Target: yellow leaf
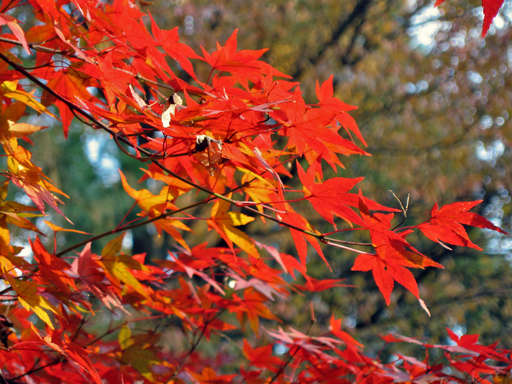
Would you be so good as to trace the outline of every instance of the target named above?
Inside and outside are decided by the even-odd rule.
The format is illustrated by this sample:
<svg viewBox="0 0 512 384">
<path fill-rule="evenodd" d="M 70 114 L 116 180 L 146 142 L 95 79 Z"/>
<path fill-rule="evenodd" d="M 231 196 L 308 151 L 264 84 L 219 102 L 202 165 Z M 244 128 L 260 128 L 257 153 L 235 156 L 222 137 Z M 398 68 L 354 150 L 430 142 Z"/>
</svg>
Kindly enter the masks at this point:
<svg viewBox="0 0 512 384">
<path fill-rule="evenodd" d="M 160 181 L 169 186 L 173 186 L 172 191 L 179 191 L 178 195 L 190 190 L 191 186 L 188 184 L 173 177 L 164 174 L 160 172 L 148 170 L 146 169 L 142 169 L 143 172 L 147 174 L 151 178 Z"/>
<path fill-rule="evenodd" d="M 8 223 L 17 226 L 17 227 L 26 229 L 42 234 L 32 222 L 16 213 L 15 212 L 5 211 L 1 210 L 0 214 L 5 215 Z"/>
<path fill-rule="evenodd" d="M 136 190 L 129 185 L 123 173 L 119 171 L 123 187 L 129 196 L 136 200 L 141 209 L 148 213 L 151 216 L 157 216 L 163 213 L 168 208 L 172 208 L 170 201 L 174 199 L 174 196 L 172 195 L 168 186 L 163 187 L 158 195 L 155 195 L 146 189 Z"/>
<path fill-rule="evenodd" d="M 44 297 L 38 294 L 36 284 L 30 281 L 25 281 L 7 276 L 7 280 L 13 289 L 18 295 L 18 299 L 20 303 L 24 308 L 33 312 L 52 329 L 55 329 L 46 310 L 56 313 L 57 312 Z"/>
<path fill-rule="evenodd" d="M 227 215 L 226 214 L 228 207 L 229 209 L 229 204 L 226 202 L 217 200 L 212 207 L 211 214 L 212 219 L 216 220 L 217 221 L 225 220 Z"/>
<path fill-rule="evenodd" d="M 0 200 L 2 200 L 2 202 L 6 200 L 8 192 L 9 181 L 7 180 L 5 180 L 0 186 Z"/>
<path fill-rule="evenodd" d="M 257 250 L 250 237 L 243 232 L 239 230 L 232 226 L 226 225 L 221 225 L 221 227 L 229 239 L 230 240 L 237 245 L 248 254 L 255 257 L 259 257 L 259 254 Z"/>
<path fill-rule="evenodd" d="M 187 231 L 191 231 L 191 229 L 185 224 L 181 221 L 176 219 L 168 218 L 168 221 L 169 219 L 171 225 L 179 229 Z"/>
<path fill-rule="evenodd" d="M 131 272 L 129 268 L 142 270 L 144 267 L 130 256 L 120 254 L 122 246 L 122 242 L 124 235 L 124 233 L 108 242 L 102 251 L 102 262 L 107 272 L 115 278 L 133 289 L 137 292 L 146 297 L 149 297 L 149 290 L 140 283 Z"/>
<path fill-rule="evenodd" d="M 105 263 L 108 270 L 118 279 L 124 283 L 128 286 L 132 288 L 137 292 L 148 298 L 149 294 L 145 287 L 136 279 L 127 266 L 127 265 L 118 259 L 112 263 Z"/>
<path fill-rule="evenodd" d="M 255 220 L 254 217 L 248 216 L 239 212 L 228 212 L 228 216 L 231 221 L 231 225 L 237 226 L 244 225 L 251 222 Z"/>
<path fill-rule="evenodd" d="M 133 344 L 133 340 L 131 340 L 131 336 L 132 334 L 130 328 L 126 325 L 124 325 L 120 330 L 118 337 L 118 341 L 120 346 L 122 350 L 126 349 L 132 345 Z"/>
<path fill-rule="evenodd" d="M 221 222 L 227 225 L 237 226 L 247 224 L 255 219 L 239 212 L 233 212 L 229 211 L 230 203 L 226 201 L 217 201 L 212 208 L 212 216 L 217 222 Z"/>
<path fill-rule="evenodd" d="M 2 251 L 10 245 L 10 233 L 7 227 L 6 223 L 7 222 L 3 220 L 1 225 L 0 228 L 0 250 L 2 250 Z"/>
<path fill-rule="evenodd" d="M 230 205 L 227 201 L 217 201 L 213 206 L 211 211 L 212 219 L 216 224 L 217 228 L 222 231 L 224 236 L 230 241 L 238 246 L 247 253 L 253 256 L 259 257 L 258 251 L 250 237 L 243 232 L 234 227 L 237 226 L 247 224 L 255 219 L 251 217 L 238 212 L 228 212 Z"/>
<path fill-rule="evenodd" d="M 103 259 L 108 259 L 113 258 L 118 255 L 122 248 L 122 243 L 125 233 L 123 232 L 118 236 L 108 242 L 103 249 L 101 255 Z"/>
<path fill-rule="evenodd" d="M 165 218 L 156 221 L 153 223 L 159 233 L 162 230 L 166 232 L 175 240 L 186 249 L 190 251 L 190 249 L 187 243 L 183 238 L 180 233 L 176 228 L 185 230 L 190 231 L 190 230 L 185 224 L 178 220 L 168 219 L 170 218 Z"/>
<path fill-rule="evenodd" d="M 258 203 L 262 202 L 269 201 L 270 197 L 269 196 L 274 193 L 276 187 L 271 183 L 267 180 L 256 174 L 247 170 L 243 170 L 244 174 L 242 178 L 242 183 L 251 182 L 245 189 L 244 187 L 244 192 L 249 196 L 251 200 Z M 263 212 L 264 207 L 260 204 L 255 207 L 259 210 L 257 211 Z"/>
<path fill-rule="evenodd" d="M 31 305 L 21 297 L 17 297 L 19 302 L 24 308 L 33 312 L 45 323 L 52 329 L 55 329 L 47 312 L 39 306 L 33 306 Z"/>
<path fill-rule="evenodd" d="M 16 90 L 18 81 L 4 81 L 1 85 L 2 90 L 3 92 L 8 91 L 14 91 Z"/>
<path fill-rule="evenodd" d="M 69 197 L 51 184 L 47 176 L 42 172 L 40 168 L 34 165 L 31 161 L 31 153 L 26 149 L 17 143 L 17 139 L 13 136 L 2 142 L 3 149 L 8 156 L 7 161 L 7 165 L 10 176 L 10 180 L 18 187 L 23 189 L 28 196 L 43 214 L 45 210 L 45 202 L 59 213 L 65 217 L 57 205 L 63 202 L 52 193 L 53 192 Z"/>
<path fill-rule="evenodd" d="M 17 89 L 17 81 L 5 81 L 1 84 L 0 89 L 4 97 L 14 99 L 21 102 L 26 105 L 32 108 L 40 113 L 46 113 L 51 116 L 55 118 L 55 117 L 52 113 L 48 111 L 46 107 L 37 100 L 36 100 L 34 96 L 29 93 L 19 89 Z"/>
<path fill-rule="evenodd" d="M 46 220 L 43 220 L 46 225 L 55 232 L 63 231 L 64 232 L 70 232 L 87 235 L 89 235 L 91 234 L 83 231 L 72 229 L 68 229 L 61 227 Z"/>
<path fill-rule="evenodd" d="M 265 179 L 260 175 L 249 170 L 241 167 L 237 167 L 237 170 L 240 171 L 244 174 L 242 178 L 242 182 L 244 183 L 252 179 L 257 179 L 263 183 L 264 184 L 268 186 L 268 188 L 275 189 L 275 188 L 272 183 Z"/>
<path fill-rule="evenodd" d="M 3 273 L 6 273 L 15 269 L 15 267 L 13 264 L 9 259 L 5 257 L 0 255 L 0 267 Z"/>
<path fill-rule="evenodd" d="M 10 136 L 17 137 L 27 136 L 28 135 L 38 131 L 47 127 L 42 126 L 38 126 L 26 123 L 15 123 L 9 120 L 8 122 L 9 128 L 9 132 Z"/>
<path fill-rule="evenodd" d="M 156 381 L 152 373 L 151 369 L 157 362 L 156 356 L 151 350 L 147 349 L 143 349 L 139 346 L 134 345 L 123 352 L 122 357 L 123 362 L 127 363 L 141 373 L 141 375 L 151 382 Z"/>
</svg>

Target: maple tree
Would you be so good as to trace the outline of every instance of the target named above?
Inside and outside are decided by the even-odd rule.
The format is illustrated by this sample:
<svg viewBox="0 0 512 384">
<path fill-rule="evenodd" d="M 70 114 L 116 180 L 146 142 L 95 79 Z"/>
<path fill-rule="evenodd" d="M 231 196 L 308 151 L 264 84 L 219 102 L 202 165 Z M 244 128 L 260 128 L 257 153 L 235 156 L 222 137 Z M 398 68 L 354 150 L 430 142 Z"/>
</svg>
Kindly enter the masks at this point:
<svg viewBox="0 0 512 384">
<path fill-rule="evenodd" d="M 363 178 L 325 177 L 328 167 L 337 172 L 345 156 L 367 156 L 366 142 L 350 112 L 356 108 L 333 97 L 332 77 L 316 86 L 317 103 L 305 103 L 298 83 L 260 59 L 266 50 L 238 50 L 236 32 L 213 52 L 202 48 L 200 54 L 181 42 L 176 29 L 164 30 L 128 0 L 103 1 L 89 0 L 33 0 L 26 2 L 2 0 L 0 19 L 5 29 L 0 41 L 2 128 L 0 139 L 5 159 L 0 235 L 4 315 L 0 318 L 1 377 L 4 382 L 200 382 L 211 383 L 234 382 L 262 383 L 281 382 L 463 382 L 468 378 L 483 382 L 509 375 L 512 364 L 511 351 L 478 343 L 478 335 L 458 336 L 448 330 L 452 345 L 435 345 L 396 335 L 383 336 L 386 342 L 409 342 L 426 348 L 425 361 L 404 355 L 389 363 L 365 356 L 363 346 L 342 329 L 341 319 L 331 316 L 328 333 L 314 334 L 315 312 L 311 305 L 311 328 L 301 331 L 292 327 L 282 328 L 276 307 L 296 293 L 321 291 L 344 285 L 341 279 L 315 279 L 307 273 L 308 258 L 319 257 L 330 268 L 322 247 L 333 247 L 354 254 L 353 270 L 370 272 L 387 304 L 396 282 L 410 292 L 428 313 L 411 270 L 442 266 L 406 240 L 413 232 L 442 245 L 478 248 L 465 232 L 468 226 L 504 231 L 471 210 L 479 201 L 434 206 L 427 221 L 404 227 L 400 221 L 406 210 L 377 203 L 356 188 Z M 97 131 L 107 132 L 123 154 L 141 164 L 141 180 L 147 188 L 131 183 L 120 170 L 122 186 L 139 210 L 137 220 L 123 221 L 107 232 L 91 235 L 71 227 L 72 216 L 66 228 L 53 224 L 48 209 L 64 216 L 59 207 L 68 196 L 33 163 L 30 147 L 37 144 L 30 136 L 46 127 L 25 117 L 32 111 L 59 119 L 65 137 L 74 118 Z M 166 259 L 147 262 L 145 253 L 129 255 L 123 247 L 124 232 L 148 224 L 177 243 Z M 274 225 L 287 228 L 295 244 L 297 257 L 251 236 L 250 226 L 257 224 L 272 232 Z M 201 221 L 224 242 L 213 247 L 205 243 L 190 244 L 185 235 L 194 221 Z M 332 229 L 322 233 L 295 207 L 307 201 Z M 157 329 L 169 323 L 182 333 L 183 346 L 166 346 Z M 237 351 L 218 350 L 213 357 L 197 348 L 219 337 L 231 340 Z M 58 241 L 61 232 L 80 232 L 85 239 L 63 249 Z M 111 322 L 103 333 L 95 329 L 96 314 L 107 307 Z M 428 352 L 433 349 L 442 351 L 451 370 L 430 363 Z M 27 31 L 15 16 L 19 6 L 37 20 Z M 491 8 L 500 2 L 485 2 L 484 34 L 496 12 Z M 9 190 L 23 191 L 33 205 L 7 198 Z M 20 256 L 19 235 L 30 242 L 31 256 Z M 241 353 L 245 360 L 233 375 L 225 369 Z M 197 217 L 191 212 L 196 207 L 208 207 L 209 217 Z M 94 250 L 98 240 L 115 235 L 100 251 Z M 366 236 L 364 243 L 346 239 L 347 233 Z M 301 188 L 293 188 L 283 182 L 293 178 Z M 41 217 L 53 236 L 44 236 Z M 244 334 L 240 343 L 230 336 L 236 332 Z M 26 65 L 22 59 L 33 56 L 33 66 Z M 146 329 L 143 325 L 155 320 L 156 328 Z M 275 353 L 275 345 L 281 345 L 287 352 Z"/>
</svg>

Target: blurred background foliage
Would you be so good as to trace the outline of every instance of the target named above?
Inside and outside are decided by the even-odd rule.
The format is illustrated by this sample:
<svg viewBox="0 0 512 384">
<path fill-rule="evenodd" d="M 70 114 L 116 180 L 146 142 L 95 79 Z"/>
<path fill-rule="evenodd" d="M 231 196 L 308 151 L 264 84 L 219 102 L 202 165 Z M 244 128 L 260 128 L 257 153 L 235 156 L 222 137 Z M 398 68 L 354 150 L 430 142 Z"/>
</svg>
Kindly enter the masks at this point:
<svg viewBox="0 0 512 384">
<path fill-rule="evenodd" d="M 196 49 L 213 49 L 216 41 L 223 42 L 238 27 L 239 47 L 243 49 L 269 48 L 264 59 L 301 82 L 307 99 L 313 103 L 315 82 L 325 80 L 334 73 L 335 93 L 341 100 L 359 107 L 354 115 L 368 143 L 371 156 L 341 159 L 347 168 L 338 172 L 342 176 L 366 176 L 361 186 L 367 195 L 382 203 L 399 206 L 390 190 L 404 201 L 409 194 L 411 201 L 405 226 L 426 219 L 433 203 L 446 204 L 458 200 L 484 199 L 480 212 L 510 232 L 512 175 L 510 143 L 512 139 L 512 53 L 511 4 L 506 2 L 485 40 L 480 37 L 482 10 L 477 1 L 452 0 L 435 9 L 432 0 L 285 0 L 250 2 L 243 0 L 145 0 L 139 2 L 143 9 L 152 13 L 159 25 L 166 28 L 178 27 L 183 40 Z M 509 237 L 495 237 L 484 231 L 475 231 L 471 237 L 486 250 L 481 253 L 462 248 L 449 251 L 422 238 L 415 239 L 417 247 L 444 265 L 444 270 L 417 271 L 422 296 L 433 314 L 429 319 L 416 300 L 399 288 L 394 292 L 391 305 L 386 307 L 369 274 L 349 272 L 355 255 L 336 249 L 325 249 L 335 273 L 330 274 L 324 264 L 312 254 L 309 266 L 314 277 L 344 278 L 352 287 L 333 289 L 311 297 L 295 296 L 284 306 L 275 308 L 285 322 L 305 331 L 311 318 L 305 299 L 312 299 L 318 320 L 310 333 L 321 333 L 331 312 L 343 317 L 345 326 L 364 344 L 368 353 L 390 353 L 376 335 L 394 332 L 435 342 L 446 342 L 445 326 L 459 332 L 481 334 L 484 343 L 500 340 L 505 347 L 512 347 L 512 269 L 512 242 Z M 76 122 L 68 140 L 63 139 L 58 127 L 53 127 L 54 134 L 37 136 L 49 144 L 33 147 L 35 160 L 70 198 L 65 204 L 65 212 L 80 230 L 98 233 L 115 227 L 134 203 L 122 192 L 117 169 L 122 168 L 133 186 L 140 175 L 138 163 L 120 153 L 114 145 L 95 133 L 82 130 Z M 126 244 L 134 253 L 147 252 L 150 257 L 164 257 L 175 245 L 171 239 L 158 237 L 151 228 L 139 228 L 127 235 Z M 275 229 L 267 239 L 284 251 L 294 253 L 288 230 Z M 214 245 L 203 222 L 198 222 L 187 238 L 192 246 L 207 240 Z M 78 235 L 58 234 L 61 247 L 82 239 Z M 304 206 L 311 218 L 316 216 L 312 209 Z M 195 214 L 207 218 L 209 210 Z M 127 220 L 133 219 L 135 212 L 130 212 Z M 261 229 L 253 225 L 257 237 Z"/>
</svg>

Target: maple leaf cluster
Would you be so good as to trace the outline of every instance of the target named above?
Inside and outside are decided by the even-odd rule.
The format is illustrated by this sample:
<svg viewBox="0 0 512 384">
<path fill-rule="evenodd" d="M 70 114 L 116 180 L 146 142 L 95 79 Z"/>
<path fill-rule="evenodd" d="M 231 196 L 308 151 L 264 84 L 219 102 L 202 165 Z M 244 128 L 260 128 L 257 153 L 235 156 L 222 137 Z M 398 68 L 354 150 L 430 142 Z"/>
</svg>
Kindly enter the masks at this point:
<svg viewBox="0 0 512 384">
<path fill-rule="evenodd" d="M 395 281 L 412 293 L 427 312 L 412 270 L 442 266 L 411 245 L 406 238 L 414 232 L 442 245 L 477 247 L 468 237 L 465 225 L 504 232 L 471 210 L 479 201 L 435 206 L 428 221 L 407 227 L 398 224 L 404 209 L 385 206 L 367 197 L 357 186 L 363 178 L 325 177 L 326 169 L 341 170 L 343 156 L 367 156 L 365 141 L 350 112 L 356 108 L 335 98 L 331 78 L 316 87 L 317 103 L 305 103 L 299 84 L 260 59 L 266 50 L 239 50 L 236 30 L 224 45 L 198 53 L 180 41 L 177 29 L 163 30 L 129 0 L 30 0 L 26 2 L 3 0 L 0 5 L 0 24 L 5 26 L 0 37 L 0 141 L 5 159 L 0 216 L 0 254 L 2 315 L 0 319 L 0 377 L 2 382 L 75 383 L 231 383 L 320 383 L 461 382 L 464 374 L 484 383 L 487 377 L 507 374 L 512 366 L 511 351 L 477 344 L 477 336 L 450 337 L 457 346 L 430 345 L 400 336 L 385 336 L 387 342 L 404 341 L 445 352 L 451 372 L 404 355 L 389 364 L 366 356 L 361 344 L 341 328 L 342 320 L 332 315 L 328 333 L 282 327 L 274 303 L 286 303 L 294 293 L 323 291 L 344 285 L 340 279 L 316 279 L 308 274 L 308 259 L 319 256 L 329 266 L 322 248 L 329 246 L 354 255 L 353 270 L 370 272 L 386 303 L 390 303 Z M 53 245 L 43 237 L 42 223 L 29 218 L 47 215 L 47 207 L 63 216 L 62 199 L 66 197 L 32 160 L 30 146 L 38 144 L 30 136 L 46 127 L 26 122 L 25 116 L 35 113 L 57 118 L 66 138 L 73 118 L 98 131 L 107 132 L 121 151 L 142 165 L 141 182 L 151 180 L 154 188 L 131 185 L 121 171 L 121 185 L 139 209 L 137 219 L 100 234 L 92 235 L 45 221 L 53 234 Z M 130 229 L 149 225 L 177 242 L 165 260 L 146 261 L 146 254 L 130 254 L 123 246 L 123 235 Z M 246 362 L 231 374 L 224 368 L 235 359 L 232 353 L 220 350 L 214 358 L 198 350 L 199 344 L 220 336 L 228 339 L 237 332 L 245 335 L 238 346 Z M 250 235 L 253 224 L 272 232 L 277 225 L 289 231 L 297 250 L 291 254 Z M 188 223 L 202 219 L 221 241 L 215 246 L 187 242 Z M 173 323 L 190 345 L 167 348 L 157 327 Z M 333 230 L 321 233 L 299 209 L 305 200 Z M 81 233 L 85 240 L 61 250 L 57 237 L 64 231 Z M 25 258 L 10 231 L 15 227 L 27 235 L 31 256 Z M 8 200 L 8 186 L 24 193 L 34 205 Z M 114 319 L 103 332 L 97 330 L 98 313 L 107 310 Z M 342 237 L 357 231 L 368 240 L 357 244 Z M 102 250 L 94 251 L 98 239 L 115 235 Z M 208 218 L 193 216 L 197 206 L 209 210 Z M 26 31 L 21 21 L 29 18 L 36 22 Z M 274 353 L 276 344 L 286 349 L 286 353 Z M 291 188 L 291 179 L 298 181 L 300 188 Z M 158 325 L 153 329 L 141 326 L 152 322 Z"/>
</svg>

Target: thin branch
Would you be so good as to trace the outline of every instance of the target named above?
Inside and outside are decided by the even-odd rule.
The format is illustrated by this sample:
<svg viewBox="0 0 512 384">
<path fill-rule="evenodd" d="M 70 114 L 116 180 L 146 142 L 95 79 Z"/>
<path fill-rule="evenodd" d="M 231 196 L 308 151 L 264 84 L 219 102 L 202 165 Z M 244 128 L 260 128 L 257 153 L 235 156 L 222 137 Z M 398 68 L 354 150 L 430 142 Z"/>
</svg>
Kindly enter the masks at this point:
<svg viewBox="0 0 512 384">
<path fill-rule="evenodd" d="M 26 376 L 28 376 L 45 369 L 49 367 L 66 361 L 66 358 L 63 356 L 59 356 L 59 357 L 41 366 L 34 368 L 31 369 L 22 374 L 8 380 L 16 380 Z"/>
<path fill-rule="evenodd" d="M 163 313 L 162 315 L 148 316 L 143 317 L 139 318 L 131 319 L 126 320 L 114 327 L 110 328 L 102 334 L 98 336 L 84 345 L 84 347 L 87 347 L 92 345 L 109 335 L 115 332 L 121 328 L 129 323 L 132 323 L 140 321 L 145 321 L 153 319 L 161 318 L 165 316 Z"/>
<path fill-rule="evenodd" d="M 329 39 L 321 45 L 320 49 L 310 56 L 305 59 L 301 59 L 295 66 L 296 70 L 291 76 L 292 78 L 297 79 L 303 74 L 306 67 L 306 63 L 310 63 L 312 66 L 316 66 L 326 52 L 331 46 L 335 45 L 346 30 L 357 20 L 365 15 L 371 3 L 371 0 L 360 0 L 349 15 L 343 20 L 341 20 L 334 30 L 333 30 Z"/>
<path fill-rule="evenodd" d="M 343 249 L 360 254 L 364 254 L 369 253 L 352 247 L 346 246 L 342 244 L 338 243 L 335 243 L 331 241 L 324 241 L 325 244 L 335 247 Z"/>
<path fill-rule="evenodd" d="M 28 43 L 29 47 L 37 51 L 55 54 L 59 54 L 66 57 L 71 58 L 82 61 L 84 61 L 84 59 L 77 56 L 71 51 L 53 49 L 40 44 Z M 125 69 L 115 67 L 115 69 L 123 72 L 130 75 L 143 82 L 152 85 L 165 89 L 175 92 L 175 88 L 168 84 L 153 80 L 147 78 L 139 74 L 130 71 Z M 0 37 L 0 42 L 2 42 L 20 46 L 22 46 L 21 42 L 11 39 L 3 37 Z M 195 91 L 190 93 L 194 94 L 198 93 Z"/>
<path fill-rule="evenodd" d="M 300 349 L 301 348 L 297 345 L 296 344 L 296 349 L 292 352 L 290 349 L 290 353 L 287 359 L 279 368 L 277 372 L 273 375 L 271 379 L 268 383 L 269 384 L 273 383 L 284 371 L 286 368 L 291 362 L 297 353 Z M 306 335 L 309 334 L 314 323 L 314 321 L 311 321 L 307 331 L 305 333 Z"/>
<path fill-rule="evenodd" d="M 104 237 L 146 225 L 151 223 L 171 216 L 207 203 L 215 199 L 215 197 L 211 197 L 206 199 L 189 205 L 178 209 L 173 211 L 162 213 L 162 214 L 144 221 L 136 223 L 115 228 L 115 229 L 104 232 L 87 239 L 79 242 L 57 253 L 55 257 L 61 257 L 65 254 L 71 251 L 87 244 L 87 243 L 95 241 Z"/>
<path fill-rule="evenodd" d="M 12 290 L 12 287 L 9 286 L 0 291 L 0 296 L 2 296 L 6 294 L 8 292 Z"/>
<path fill-rule="evenodd" d="M 407 195 L 405 206 L 404 205 L 398 196 L 392 190 L 388 190 L 392 193 L 393 196 L 398 202 L 400 206 L 402 213 L 403 217 L 401 221 L 392 228 L 392 232 L 393 231 L 402 226 L 405 222 L 407 218 L 407 216 L 410 200 L 410 194 Z"/>
<path fill-rule="evenodd" d="M 188 359 L 197 348 L 202 340 L 204 336 L 209 325 L 221 315 L 225 310 L 221 310 L 215 314 L 211 319 L 206 320 L 202 327 L 199 335 L 193 343 L 185 355 L 182 359 L 179 365 L 176 369 L 171 379 L 176 378 L 180 374 Z"/>
<path fill-rule="evenodd" d="M 58 50 L 51 48 L 46 47 L 41 45 L 32 43 L 28 43 L 28 46 L 33 49 L 37 51 L 46 52 L 44 53 L 60 54 L 65 56 L 69 56 L 74 58 L 78 58 L 76 56 L 68 51 Z M 22 46 L 22 43 L 16 40 L 11 39 L 4 37 L 0 37 L 0 42 L 2 42 L 15 45 Z"/>
<path fill-rule="evenodd" d="M 300 349 L 300 347 L 296 345 L 292 353 L 292 350 L 284 363 L 280 366 L 277 372 L 273 375 L 271 379 L 268 383 L 270 384 L 274 382 L 284 371 L 286 368 L 291 362 L 297 353 Z"/>
<path fill-rule="evenodd" d="M 434 318 L 437 314 L 441 315 L 446 311 L 446 307 L 452 307 L 455 305 L 462 305 L 468 302 L 476 304 L 478 300 L 486 301 L 492 298 L 509 298 L 512 292 L 512 286 L 511 288 L 497 289 L 487 288 L 468 293 L 464 295 L 459 295 L 440 298 L 439 300 L 429 303 L 429 308 Z M 365 332 L 376 327 L 384 327 L 390 324 L 395 324 L 399 320 L 404 318 L 404 314 L 400 313 L 395 316 L 387 316 L 384 318 L 380 318 L 384 312 L 385 306 L 383 305 L 373 314 L 370 320 L 357 323 L 356 329 L 361 332 Z M 402 302 L 406 295 L 405 291 L 399 300 Z"/>
<path fill-rule="evenodd" d="M 7 11 L 17 0 L 10 0 L 0 11 L 0 13 L 3 13 Z"/>
</svg>

